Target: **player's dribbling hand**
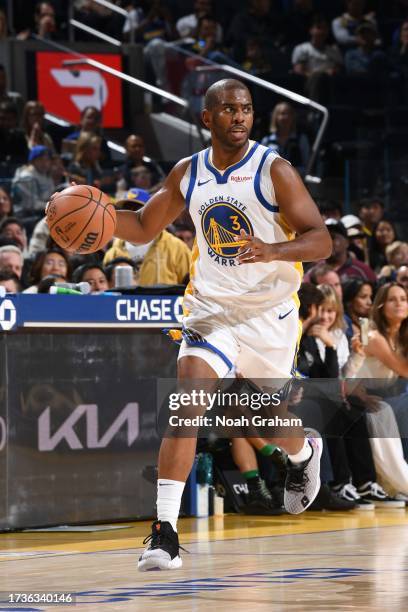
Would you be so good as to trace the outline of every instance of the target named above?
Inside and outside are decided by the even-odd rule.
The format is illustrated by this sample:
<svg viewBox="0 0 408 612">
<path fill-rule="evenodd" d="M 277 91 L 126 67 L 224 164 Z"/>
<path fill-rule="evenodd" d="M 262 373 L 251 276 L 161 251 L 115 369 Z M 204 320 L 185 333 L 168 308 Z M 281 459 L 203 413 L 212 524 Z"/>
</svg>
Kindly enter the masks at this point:
<svg viewBox="0 0 408 612">
<path fill-rule="evenodd" d="M 266 262 L 270 262 L 276 259 L 275 254 L 275 245 L 270 245 L 255 237 L 245 232 L 242 228 L 239 236 L 235 236 L 234 241 L 242 243 L 237 253 L 239 264 L 247 263 Z"/>
</svg>

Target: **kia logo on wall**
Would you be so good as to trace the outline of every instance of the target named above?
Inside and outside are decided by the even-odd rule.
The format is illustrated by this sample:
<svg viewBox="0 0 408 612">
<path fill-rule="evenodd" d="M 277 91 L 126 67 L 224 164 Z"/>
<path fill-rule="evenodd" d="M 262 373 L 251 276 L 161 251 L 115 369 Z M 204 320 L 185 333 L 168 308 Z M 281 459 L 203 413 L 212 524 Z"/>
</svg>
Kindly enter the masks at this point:
<svg viewBox="0 0 408 612">
<path fill-rule="evenodd" d="M 100 432 L 99 417 L 99 412 L 97 404 L 84 404 L 78 405 L 63 423 L 56 429 L 51 424 L 51 410 L 49 406 L 43 411 L 38 420 L 38 451 L 54 451 L 64 440 L 71 450 L 92 449 L 103 449 L 108 447 L 110 443 L 122 429 L 126 432 L 126 446 L 130 447 L 135 442 L 139 435 L 139 405 L 135 401 L 126 405 L 104 432 Z M 80 437 L 75 428 L 78 422 L 85 420 L 86 430 L 84 438 Z"/>
<path fill-rule="evenodd" d="M 123 126 L 122 98 L 122 91 L 120 79 L 90 66 L 79 66 L 65 67 L 62 63 L 66 60 L 73 60 L 77 57 L 70 54 L 57 52 L 36 52 L 36 59 L 38 94 L 38 98 L 44 105 L 48 112 L 76 124 L 80 122 L 80 113 L 86 106 L 94 106 L 101 109 L 104 127 L 119 128 Z M 120 54 L 90 54 L 88 57 L 117 70 L 122 71 L 122 59 Z"/>
</svg>

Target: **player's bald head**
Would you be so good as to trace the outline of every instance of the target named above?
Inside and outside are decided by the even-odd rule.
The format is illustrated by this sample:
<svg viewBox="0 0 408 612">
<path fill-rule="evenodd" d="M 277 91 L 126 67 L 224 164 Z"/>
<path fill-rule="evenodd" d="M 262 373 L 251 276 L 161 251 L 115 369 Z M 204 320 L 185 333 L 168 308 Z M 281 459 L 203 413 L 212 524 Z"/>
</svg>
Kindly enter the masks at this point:
<svg viewBox="0 0 408 612">
<path fill-rule="evenodd" d="M 245 91 L 251 100 L 251 95 L 246 85 L 242 82 L 238 80 L 234 79 L 223 79 L 218 81 L 212 85 L 208 88 L 205 95 L 204 106 L 205 109 L 211 111 L 218 104 L 222 101 L 222 99 L 226 92 L 237 90 Z"/>
</svg>

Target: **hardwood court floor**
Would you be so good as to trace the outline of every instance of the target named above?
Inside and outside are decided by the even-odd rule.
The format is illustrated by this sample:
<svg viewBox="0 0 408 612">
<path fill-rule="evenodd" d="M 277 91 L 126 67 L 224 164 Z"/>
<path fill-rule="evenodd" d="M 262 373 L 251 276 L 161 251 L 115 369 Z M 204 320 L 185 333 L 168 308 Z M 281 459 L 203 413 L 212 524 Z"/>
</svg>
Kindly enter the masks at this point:
<svg viewBox="0 0 408 612">
<path fill-rule="evenodd" d="M 375 512 L 319 513 L 307 512 L 301 516 L 261 517 L 245 517 L 233 515 L 208 519 L 184 519 L 179 522 L 181 540 L 191 554 L 183 554 L 184 566 L 180 571 L 139 573 L 136 569 L 137 556 L 142 548 L 142 539 L 149 531 L 149 522 L 130 523 L 127 529 L 94 533 L 34 533 L 0 534 L 0 591 L 68 591 L 77 593 L 77 603 L 72 612 L 149 611 L 237 612 L 254 610 L 280 612 L 336 611 L 345 612 L 352 610 L 376 612 L 408 610 L 408 510 L 376 510 Z M 17 609 L 42 610 L 64 610 L 61 606 L 47 607 L 31 604 Z M 16 609 L 0 602 L 0 610 Z"/>
</svg>

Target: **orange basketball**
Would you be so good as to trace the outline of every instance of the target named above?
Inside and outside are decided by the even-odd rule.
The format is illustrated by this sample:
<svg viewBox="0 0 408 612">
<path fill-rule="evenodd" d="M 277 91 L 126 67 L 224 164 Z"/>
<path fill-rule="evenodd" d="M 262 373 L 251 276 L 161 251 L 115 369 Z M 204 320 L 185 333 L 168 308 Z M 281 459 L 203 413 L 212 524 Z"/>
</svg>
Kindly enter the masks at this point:
<svg viewBox="0 0 408 612">
<path fill-rule="evenodd" d="M 52 238 L 59 246 L 68 251 L 83 254 L 93 253 L 104 247 L 112 238 L 116 224 L 116 211 L 108 196 L 95 187 L 86 185 L 76 185 L 67 188 L 53 196 L 46 207 L 46 219 Z"/>
</svg>

